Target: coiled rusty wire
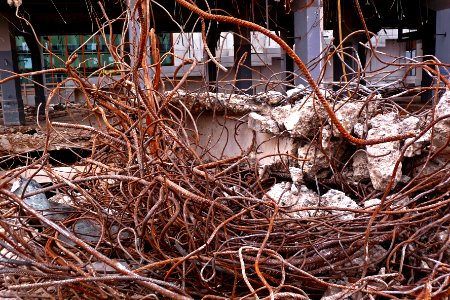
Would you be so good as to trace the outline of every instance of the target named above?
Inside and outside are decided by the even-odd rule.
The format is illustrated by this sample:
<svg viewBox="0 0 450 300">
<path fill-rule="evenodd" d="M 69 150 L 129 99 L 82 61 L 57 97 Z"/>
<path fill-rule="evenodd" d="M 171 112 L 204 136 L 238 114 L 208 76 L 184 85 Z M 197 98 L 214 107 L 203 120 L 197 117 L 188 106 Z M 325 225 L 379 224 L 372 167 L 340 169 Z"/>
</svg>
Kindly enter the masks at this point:
<svg viewBox="0 0 450 300">
<path fill-rule="evenodd" d="M 146 23 L 141 23 L 143 30 L 138 40 L 132 42 L 137 50 L 135 65 L 129 66 L 115 52 L 116 63 L 120 65 L 122 78 L 112 84 L 120 93 L 112 93 L 87 81 L 71 64 L 74 56 L 67 62 L 64 70 L 81 91 L 97 123 L 89 125 L 53 122 L 46 116 L 48 137 L 57 134 L 60 129 L 74 128 L 91 132 L 93 137 L 91 156 L 82 161 L 86 168 L 71 179 L 63 178 L 51 169 L 47 148 L 41 158 L 28 165 L 14 169 L 2 176 L 0 232 L 1 294 L 25 298 L 149 299 L 154 298 L 189 299 L 194 298 L 217 299 L 239 298 L 304 299 L 320 297 L 329 288 L 337 289 L 341 298 L 358 292 L 360 296 L 396 298 L 415 297 L 426 299 L 448 297 L 450 287 L 449 252 L 450 234 L 448 178 L 449 172 L 448 162 L 431 174 L 418 174 L 402 187 L 387 190 L 379 207 L 374 209 L 346 209 L 331 207 L 312 208 L 326 213 L 297 219 L 284 217 L 289 209 L 264 196 L 269 186 L 278 180 L 274 177 L 261 178 L 255 159 L 243 152 L 240 156 L 209 161 L 205 159 L 209 150 L 199 144 L 196 131 L 190 124 L 191 113 L 174 101 L 175 90 L 169 94 L 161 92 L 159 77 L 151 81 L 147 71 L 140 73 L 140 67 L 160 69 L 159 58 L 154 65 L 148 67 L 148 36 L 155 36 Z M 77 211 L 61 221 L 50 220 L 21 200 L 44 191 L 68 195 Z M 33 168 L 45 170 L 53 180 L 52 185 L 19 197 L 8 190 L 7 180 Z M 359 71 L 332 96 L 339 98 L 350 93 L 355 101 L 367 98 L 367 91 L 359 87 L 362 72 L 367 77 L 378 75 L 361 67 Z M 90 220 L 96 224 L 100 235 L 95 243 L 78 238 L 72 227 L 77 220 Z M 333 184 L 348 188 L 359 201 L 369 196 L 364 185 L 350 186 L 340 174 L 342 168 L 334 166 Z M 433 89 L 439 90 L 442 77 L 437 69 L 431 69 L 430 65 L 446 67 L 436 61 L 430 62 L 389 63 L 407 71 L 413 68 L 423 68 L 435 74 L 437 82 Z M 131 22 L 141 22 L 150 16 L 148 1 L 138 1 L 131 17 Z M 381 244 L 388 252 L 379 258 L 370 258 L 368 249 Z M 326 212 L 338 210 L 354 213 L 355 219 L 343 220 Z M 380 105 L 402 109 L 388 99 L 377 100 Z M 429 152 L 422 163 L 427 164 L 432 157 L 438 155 L 442 148 Z M 203 11 L 201 17 L 222 21 L 222 17 L 214 17 Z M 62 84 L 49 95 L 47 106 Z M 428 122 L 430 127 L 449 116 Z M 150 56 L 158 55 L 153 43 Z M 416 113 L 425 115 L 432 107 Z M 323 59 L 328 60 L 335 54 L 335 50 Z M 328 156 L 332 155 L 328 150 L 321 149 Z M 314 92 L 321 94 L 316 84 Z M 140 17 L 134 20 L 135 10 Z M 180 0 L 182 5 L 193 5 Z M 405 203 L 396 200 L 411 199 Z"/>
</svg>

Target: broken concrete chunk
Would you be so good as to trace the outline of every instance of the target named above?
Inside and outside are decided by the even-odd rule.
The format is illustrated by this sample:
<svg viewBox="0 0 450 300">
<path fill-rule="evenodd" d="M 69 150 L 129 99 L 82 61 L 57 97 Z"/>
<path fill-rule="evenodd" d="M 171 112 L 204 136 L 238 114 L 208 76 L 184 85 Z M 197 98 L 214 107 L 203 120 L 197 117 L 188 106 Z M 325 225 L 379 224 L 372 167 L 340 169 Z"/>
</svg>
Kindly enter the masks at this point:
<svg viewBox="0 0 450 300">
<path fill-rule="evenodd" d="M 298 195 L 297 196 L 294 203 L 291 203 L 291 207 L 292 213 L 289 214 L 296 218 L 307 217 L 311 217 L 325 214 L 324 212 L 315 210 L 299 210 L 297 209 L 319 207 L 319 198 L 318 194 L 313 191 L 308 189 L 306 186 L 302 185 L 298 191 Z"/>
<path fill-rule="evenodd" d="M 379 204 L 380 206 L 381 200 L 382 199 L 375 198 L 374 199 L 370 199 L 364 202 L 364 208 L 376 208 Z"/>
<path fill-rule="evenodd" d="M 399 195 L 391 195 L 386 198 L 386 202 L 389 202 L 391 207 L 398 210 L 399 209 L 406 209 L 409 204 L 410 204 L 411 200 L 408 196 L 400 195 L 400 197 L 397 196 Z"/>
<path fill-rule="evenodd" d="M 13 148 L 10 142 L 6 136 L 2 135 L 0 137 L 0 149 L 7 152 L 10 152 L 12 149 Z"/>
<path fill-rule="evenodd" d="M 66 204 L 49 201 L 50 205 L 49 209 L 43 211 L 43 215 L 47 218 L 53 221 L 61 221 L 67 219 L 71 214 L 76 213 L 79 211 L 74 207 Z"/>
<path fill-rule="evenodd" d="M 111 274 L 118 273 L 118 271 L 112 267 L 103 262 L 99 261 L 96 261 L 86 266 L 86 268 L 91 269 L 96 272 L 102 274 Z M 123 266 L 125 268 L 129 268 L 129 264 L 124 260 L 116 260 L 116 262 Z"/>
<path fill-rule="evenodd" d="M 250 158 L 252 154 L 255 158 L 259 158 L 258 163 L 261 166 L 269 166 L 275 168 L 279 168 L 280 164 L 285 164 L 288 160 L 287 156 L 283 155 L 276 155 L 279 154 L 287 154 L 294 155 L 297 151 L 297 146 L 293 139 L 286 137 L 275 137 L 266 133 L 262 133 L 257 136 L 256 140 L 259 145 L 257 153 L 253 152 L 249 155 Z M 269 153 L 273 155 L 268 156 Z"/>
<path fill-rule="evenodd" d="M 421 122 L 420 119 L 414 116 L 410 116 L 400 121 L 400 132 L 413 132 L 418 130 Z"/>
<path fill-rule="evenodd" d="M 328 192 L 321 196 L 320 202 L 321 206 L 330 206 L 342 208 L 361 209 L 351 198 L 347 196 L 343 192 L 336 190 L 332 189 L 328 191 Z M 344 220 L 351 220 L 355 218 L 355 213 L 350 212 L 346 211 L 332 211 L 332 214 L 338 216 L 339 219 Z"/>
<path fill-rule="evenodd" d="M 321 140 L 322 144 L 322 148 L 325 150 L 329 150 L 334 144 L 331 140 L 331 134 L 332 136 L 331 130 L 331 126 L 329 125 L 325 125 L 321 130 L 321 135 L 322 139 Z"/>
<path fill-rule="evenodd" d="M 365 133 L 365 129 L 363 128 L 365 128 L 364 124 L 358 123 L 357 122 L 354 126 L 353 131 L 356 137 L 361 138 L 363 138 Z"/>
<path fill-rule="evenodd" d="M 35 195 L 24 198 L 23 201 L 48 219 L 54 222 L 66 220 L 73 214 L 79 211 L 75 208 L 65 203 L 60 203 L 52 201 L 49 201 L 44 193 L 40 193 Z M 73 234 L 85 242 L 92 243 L 97 243 L 100 239 L 102 228 L 94 219 L 85 218 L 83 219 L 79 219 L 74 222 L 70 228 Z M 30 179 L 19 177 L 14 182 L 10 190 L 20 197 L 25 189 L 25 195 L 43 188 L 38 182 L 33 179 Z M 69 239 L 60 235 L 60 239 L 72 245 L 75 245 Z"/>
<path fill-rule="evenodd" d="M 100 224 L 92 219 L 80 219 L 75 222 L 71 228 L 71 229 L 75 236 L 86 242 L 96 244 L 100 239 L 102 231 Z"/>
<path fill-rule="evenodd" d="M 311 208 L 318 207 L 319 203 L 319 196 L 314 192 L 310 190 L 305 186 L 301 186 L 299 190 L 295 185 L 290 183 L 284 182 L 273 185 L 266 194 L 268 196 L 276 201 L 281 208 L 291 211 L 282 215 L 282 217 L 293 218 L 304 218 L 311 217 L 317 215 L 317 210 L 300 210 L 303 208 Z M 319 212 L 322 214 L 324 212 Z"/>
<path fill-rule="evenodd" d="M 51 202 L 63 204 L 70 206 L 73 206 L 74 204 L 73 199 L 69 196 L 65 194 L 60 193 L 58 194 L 57 194 L 48 199 Z M 81 195 L 80 196 L 81 198 Z"/>
<path fill-rule="evenodd" d="M 324 153 L 313 144 L 309 144 L 299 148 L 298 151 L 298 158 L 303 159 L 308 159 L 305 161 L 299 163 L 300 167 L 304 174 L 311 178 L 315 178 L 316 177 L 320 178 L 324 178 L 330 173 L 330 169 L 329 162 L 327 158 Z"/>
<path fill-rule="evenodd" d="M 351 199 L 342 192 L 335 190 L 330 190 L 320 198 L 318 194 L 303 185 L 298 189 L 296 186 L 291 183 L 283 182 L 274 185 L 270 188 L 265 197 L 269 197 L 277 202 L 279 206 L 289 210 L 290 212 L 282 214 L 282 216 L 290 218 L 304 218 L 317 216 L 321 216 L 328 213 L 338 216 L 339 219 L 344 220 L 350 220 L 354 219 L 355 215 L 354 213 L 345 211 L 323 211 L 316 209 L 311 209 L 305 210 L 305 208 L 316 208 L 328 206 L 343 208 L 359 209 L 360 207 Z"/>
<path fill-rule="evenodd" d="M 213 110 L 218 111 L 226 111 L 230 113 L 241 114 L 245 114 L 251 112 L 261 112 L 269 109 L 268 105 L 258 102 L 255 97 L 250 97 L 247 95 L 242 95 L 207 92 L 194 94 L 182 90 L 178 90 L 175 94 L 174 99 L 182 102 L 193 111 Z M 167 96 L 170 92 L 166 92 Z"/>
<path fill-rule="evenodd" d="M 289 132 L 292 136 L 293 129 L 294 130 L 299 122 L 302 115 L 302 114 L 298 108 L 295 109 L 291 107 L 289 107 L 289 109 L 286 114 L 282 119 L 276 121 L 280 122 L 281 121 L 284 126 Z"/>
<path fill-rule="evenodd" d="M 279 128 L 284 130 L 285 128 L 284 122 L 285 122 L 291 111 L 291 105 L 283 105 L 285 106 L 280 106 L 273 108 L 270 112 L 271 118 L 277 123 Z"/>
<path fill-rule="evenodd" d="M 32 196 L 27 197 L 23 199 L 25 203 L 29 205 L 34 209 L 42 213 L 42 215 L 50 220 L 55 221 L 60 221 L 66 219 L 72 213 L 78 212 L 75 208 L 69 205 L 48 200 L 44 193 L 40 193 Z M 29 179 L 22 177 L 20 177 L 15 180 L 11 189 L 16 195 L 21 196 L 25 187 L 26 187 L 25 195 L 43 188 L 38 182 L 33 179 Z"/>
<path fill-rule="evenodd" d="M 68 229 L 78 238 L 82 240 L 87 243 L 93 244 L 97 244 L 100 240 L 102 232 L 102 227 L 96 220 L 87 218 L 82 218 L 84 219 L 79 219 L 74 222 Z M 65 236 L 60 235 L 60 240 L 70 245 L 74 246 L 77 244 Z"/>
<path fill-rule="evenodd" d="M 399 182 L 403 183 L 404 184 L 408 184 L 406 183 L 410 182 L 411 179 L 412 178 L 406 175 L 402 175 Z"/>
<path fill-rule="evenodd" d="M 38 149 L 42 146 L 44 142 L 43 138 L 36 135 L 30 136 L 32 135 L 22 134 L 20 131 L 15 133 L 2 135 L 0 142 L 0 153 L 4 151 L 10 153 L 20 153 L 32 151 Z"/>
<path fill-rule="evenodd" d="M 400 121 L 399 127 L 399 132 L 402 133 L 413 132 L 417 135 L 419 132 L 421 121 L 420 119 L 414 116 L 410 116 Z M 406 149 L 405 153 L 405 157 L 412 157 L 418 155 L 420 155 L 425 145 L 429 140 L 431 131 L 429 131 L 423 135 L 416 141 L 410 146 Z M 409 138 L 405 140 L 405 144 L 406 144 L 414 140 L 416 138 Z"/>
<path fill-rule="evenodd" d="M 270 133 L 275 134 L 279 134 L 280 132 L 277 122 L 276 122 L 270 118 L 259 114 L 254 112 L 251 112 L 248 117 L 248 125 L 250 129 L 260 132 Z"/>
<path fill-rule="evenodd" d="M 370 178 L 370 174 L 368 168 L 368 162 L 367 153 L 362 151 L 358 151 L 353 155 L 352 162 L 352 168 L 353 172 L 351 178 L 353 181 L 358 182 Z"/>
<path fill-rule="evenodd" d="M 348 268 L 358 266 L 362 268 L 365 264 L 368 264 L 368 272 L 377 272 L 376 264 L 381 262 L 387 254 L 387 250 L 377 244 L 372 246 L 368 250 L 368 257 L 367 255 L 368 260 L 366 263 L 364 255 L 364 249 L 362 248 L 355 253 L 351 262 L 346 263 L 344 266 Z"/>
<path fill-rule="evenodd" d="M 434 127 L 434 131 L 432 143 L 432 147 L 433 151 L 435 151 L 443 147 L 444 147 L 440 153 L 444 155 L 450 155 L 450 116 L 436 123 Z M 435 108 L 435 117 L 436 119 L 450 114 L 450 91 L 448 91 L 443 94 Z"/>
<path fill-rule="evenodd" d="M 413 157 L 422 154 L 423 150 L 425 150 L 426 145 L 429 144 L 431 136 L 431 130 L 429 130 L 415 141 L 414 142 L 415 138 L 409 138 L 405 140 L 405 144 L 407 144 L 413 141 L 414 141 L 406 150 L 404 154 L 405 157 Z"/>
<path fill-rule="evenodd" d="M 292 97 L 298 94 L 299 94 L 305 90 L 305 86 L 301 84 L 300 84 L 293 88 L 286 91 L 287 97 L 291 98 Z"/>
<path fill-rule="evenodd" d="M 24 153 L 34 151 L 41 150 L 45 147 L 49 150 L 69 149 L 74 147 L 74 143 L 78 148 L 90 148 L 91 144 L 91 136 L 85 133 L 81 133 L 81 131 L 71 131 L 69 135 L 65 135 L 60 132 L 60 136 L 52 137 L 52 143 L 46 146 L 46 134 L 42 132 L 31 134 L 33 135 L 19 132 L 1 134 L 0 139 L 0 154 L 7 153 L 23 154 Z"/>
<path fill-rule="evenodd" d="M 11 188 L 11 192 L 15 193 L 16 195 L 20 197 L 23 195 L 42 189 L 42 187 L 39 183 L 32 179 L 28 179 L 23 177 L 19 177 L 15 179 Z M 34 209 L 38 211 L 43 212 L 51 209 L 51 205 L 44 193 L 41 193 L 24 198 L 23 201 Z"/>
<path fill-rule="evenodd" d="M 393 174 L 396 163 L 400 157 L 399 142 L 392 142 L 390 143 L 385 143 L 371 146 L 367 146 L 368 158 L 368 164 L 370 176 L 373 187 L 377 190 L 382 191 L 386 189 L 393 176 L 393 188 L 400 180 L 402 175 L 401 171 L 402 165 L 400 162 L 395 174 Z M 377 138 L 380 136 L 370 129 L 368 138 L 371 139 Z"/>
<path fill-rule="evenodd" d="M 369 124 L 371 128 L 384 128 L 387 126 L 396 124 L 396 126 L 397 130 L 399 128 L 398 124 L 400 121 L 397 113 L 393 112 L 383 114 L 379 114 L 369 120 Z"/>
<path fill-rule="evenodd" d="M 346 131 L 351 132 L 357 123 L 358 121 L 358 115 L 362 108 L 365 103 L 359 102 L 343 102 L 345 103 L 340 102 L 335 105 L 336 109 L 335 112 L 336 116 L 346 130 Z M 336 136 L 341 136 L 340 132 L 334 127 L 333 132 Z"/>
<path fill-rule="evenodd" d="M 411 203 L 411 199 L 409 197 L 402 195 L 400 195 L 400 197 L 394 196 L 396 197 L 388 196 L 383 203 L 383 210 L 387 207 L 394 210 L 399 210 L 406 209 L 409 204 Z M 363 204 L 364 208 L 371 210 L 373 210 L 378 207 L 381 203 L 381 199 L 377 198 L 372 198 L 374 199 L 369 199 L 364 201 Z"/>
<path fill-rule="evenodd" d="M 292 195 L 291 190 L 290 192 L 291 186 L 293 184 L 286 182 L 282 182 L 272 186 L 266 194 L 269 197 L 276 201 L 279 205 L 284 206 L 288 205 L 292 202 L 290 199 Z"/>
<path fill-rule="evenodd" d="M 289 167 L 289 170 L 293 183 L 298 184 L 304 183 L 303 182 L 303 173 L 301 169 L 296 167 Z"/>
<path fill-rule="evenodd" d="M 328 143 L 327 149 L 322 150 L 314 144 L 308 144 L 299 148 L 297 154 L 298 152 L 298 158 L 303 159 L 307 159 L 307 161 L 299 162 L 299 166 L 302 170 L 305 175 L 311 178 L 324 178 L 330 174 L 331 170 L 329 159 L 339 162 L 342 158 L 344 154 L 346 149 L 345 145 L 339 141 L 333 142 Z M 326 156 L 324 152 L 327 154 Z"/>
<path fill-rule="evenodd" d="M 322 124 L 321 120 L 325 119 L 327 115 L 320 103 L 315 103 L 314 97 L 308 97 L 291 107 L 288 115 L 282 121 L 287 131 L 288 130 L 292 137 L 313 137 L 316 133 L 318 128 L 320 128 Z"/>
<path fill-rule="evenodd" d="M 257 99 L 261 102 L 266 103 L 270 105 L 276 105 L 280 103 L 285 97 L 281 92 L 273 91 L 266 91 L 268 92 L 258 93 L 256 96 Z"/>
<path fill-rule="evenodd" d="M 400 181 L 402 175 L 401 171 L 402 165 L 400 163 L 394 176 L 393 172 L 397 161 L 400 157 L 400 144 L 399 140 L 394 142 L 391 142 L 372 145 L 366 147 L 368 156 L 368 166 L 371 180 L 374 188 L 381 191 L 386 189 L 393 176 L 393 187 Z M 401 134 L 401 124 L 396 113 L 391 112 L 391 113 L 378 115 L 370 120 L 368 121 L 372 128 L 368 131 L 368 139 L 376 139 Z"/>
</svg>

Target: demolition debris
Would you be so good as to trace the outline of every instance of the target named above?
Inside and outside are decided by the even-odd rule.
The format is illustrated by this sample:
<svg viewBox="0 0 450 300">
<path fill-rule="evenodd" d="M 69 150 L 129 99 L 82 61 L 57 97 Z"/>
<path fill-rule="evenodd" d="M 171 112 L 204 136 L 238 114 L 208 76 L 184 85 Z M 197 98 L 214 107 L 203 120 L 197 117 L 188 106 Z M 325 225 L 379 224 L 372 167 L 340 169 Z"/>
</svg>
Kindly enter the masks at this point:
<svg viewBox="0 0 450 300">
<path fill-rule="evenodd" d="M 350 83 L 330 87 L 314 81 L 292 50 L 287 52 L 299 66 L 308 85 L 293 87 L 288 81 L 289 93 L 272 90 L 252 96 L 237 91 L 230 93 L 182 90 L 182 82 L 170 91 L 162 90 L 159 55 L 148 39 L 155 38 L 153 28 L 130 42 L 134 47 L 133 64 L 128 65 L 123 57 L 130 55 L 110 46 L 123 77 L 118 79 L 106 74 L 98 74 L 114 82 L 116 92 L 96 87 L 68 62 L 64 67 L 69 79 L 83 92 L 86 108 L 94 117 L 92 123 L 55 120 L 46 111 L 45 130 L 35 131 L 25 146 L 14 146 L 26 133 L 11 133 L 0 138 L 2 155 L 22 160 L 0 175 L 1 212 L 0 225 L 0 293 L 1 297 L 34 298 L 140 299 L 145 298 L 184 299 L 275 299 L 406 298 L 444 298 L 449 295 L 450 265 L 449 239 L 450 141 L 450 92 L 438 85 L 433 104 L 419 111 L 409 112 L 370 84 L 370 72 L 365 72 L 367 86 L 360 89 L 360 76 L 349 77 Z M 90 152 L 71 163 L 51 164 L 49 151 L 58 148 L 61 141 L 69 148 L 76 144 L 68 132 L 77 132 L 77 137 L 90 136 L 81 143 Z M 182 0 L 176 0 L 204 18 L 219 21 L 231 21 L 223 15 L 220 20 Z M 426 68 L 426 64 L 410 61 L 399 69 Z M 150 16 L 147 5 L 136 5 L 139 16 Z M 147 29 L 146 17 L 133 18 L 129 20 Z M 154 65 L 148 66 L 147 48 L 151 49 Z M 270 35 L 252 22 L 241 23 Z M 38 148 L 40 154 L 31 158 L 26 154 Z M 442 75 L 434 73 L 439 82 L 448 83 Z M 147 68 L 156 71 L 151 80 Z"/>
</svg>

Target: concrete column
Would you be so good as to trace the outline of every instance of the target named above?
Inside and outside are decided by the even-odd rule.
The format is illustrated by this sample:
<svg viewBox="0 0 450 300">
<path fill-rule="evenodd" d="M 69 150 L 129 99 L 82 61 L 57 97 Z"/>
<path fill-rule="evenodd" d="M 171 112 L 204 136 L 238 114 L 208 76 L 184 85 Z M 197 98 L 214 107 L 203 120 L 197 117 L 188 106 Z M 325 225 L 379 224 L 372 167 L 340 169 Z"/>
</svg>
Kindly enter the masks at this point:
<svg viewBox="0 0 450 300">
<path fill-rule="evenodd" d="M 23 125 L 25 122 L 23 102 L 21 95 L 20 79 L 8 81 L 1 85 L 2 93 L 2 103 L 4 126 L 14 125 Z M 5 18 L 0 18 L 0 75 L 2 79 L 9 77 L 12 73 L 1 71 L 3 70 L 13 72 L 18 72 L 17 55 L 15 41 L 15 37 L 10 32 L 8 23 Z"/>
<path fill-rule="evenodd" d="M 427 14 L 428 18 L 427 22 L 424 25 L 422 33 L 422 47 L 424 56 L 430 55 L 434 56 L 436 53 L 436 31 L 437 27 L 436 18 L 437 16 L 436 11 L 429 9 Z M 430 87 L 433 83 L 433 78 L 426 72 L 422 72 L 422 76 L 421 87 Z M 422 101 L 428 101 L 433 98 L 433 91 L 429 90 L 430 91 L 425 91 L 422 95 Z M 430 66 L 433 68 L 435 66 Z"/>
<path fill-rule="evenodd" d="M 357 69 L 357 62 L 352 58 L 356 57 L 356 53 L 359 47 L 359 36 L 354 36 L 351 38 L 346 40 L 342 46 L 344 49 L 343 53 L 340 51 L 336 53 L 333 58 L 333 81 L 346 83 L 344 82 L 353 78 Z M 342 41 L 357 28 L 357 24 L 353 24 L 360 18 L 355 13 L 352 1 L 341 1 L 341 19 Z M 333 28 L 333 42 L 336 47 L 338 47 L 340 43 L 339 24 L 337 16 Z M 344 65 L 342 61 L 342 55 L 344 60 Z M 345 71 L 345 77 L 344 74 L 344 69 Z"/>
<path fill-rule="evenodd" d="M 450 20 L 450 8 L 446 9 L 436 11 L 436 56 L 441 62 L 446 63 L 450 63 L 450 28 L 448 25 L 448 20 Z M 441 68 L 441 72 L 447 76 L 449 76 L 448 71 L 446 71 L 446 68 Z"/>
<path fill-rule="evenodd" d="M 318 57 L 321 51 L 321 27 L 320 0 L 316 0 L 307 8 L 308 0 L 297 0 L 293 3 L 294 21 L 295 51 L 305 64 L 309 63 L 313 60 Z M 321 68 L 321 63 L 313 69 L 309 69 L 314 79 L 318 80 Z M 299 79 L 296 79 L 296 84 L 305 83 Z M 297 68 L 294 69 L 298 72 Z"/>
<path fill-rule="evenodd" d="M 251 56 L 251 38 L 250 29 L 241 27 L 236 32 L 234 35 L 234 52 L 235 66 L 238 70 L 236 76 L 236 87 L 242 91 L 248 94 L 253 94 L 252 85 L 252 79 Z M 239 62 L 244 55 L 246 55 L 245 59 L 238 65 Z"/>
<path fill-rule="evenodd" d="M 251 41 L 251 32 L 248 28 L 236 26 L 235 30 L 234 39 L 234 54 L 235 66 L 238 70 L 236 77 L 237 82 L 236 84 L 237 88 L 244 92 L 248 94 L 253 94 L 252 85 L 252 78 L 251 55 L 252 50 Z M 251 13 L 251 1 L 241 1 L 239 4 L 239 13 L 238 17 L 246 20 L 250 20 Z M 246 58 L 245 58 L 238 67 L 238 63 L 244 54 L 246 54 Z"/>
<path fill-rule="evenodd" d="M 291 57 L 289 56 L 282 49 L 282 55 L 281 55 L 283 63 L 282 67 L 285 72 L 286 80 L 288 84 L 293 85 L 295 84 L 294 79 L 294 77 L 292 73 L 294 72 L 294 63 Z M 293 34 L 285 31 L 281 31 L 280 36 L 291 48 L 294 44 L 294 41 Z M 287 85 L 286 90 L 292 89 L 291 88 L 291 87 Z"/>
<path fill-rule="evenodd" d="M 25 40 L 31 53 L 32 65 L 32 71 L 38 71 L 43 69 L 43 53 L 42 49 L 38 44 L 34 36 L 26 35 Z M 40 106 L 39 114 L 45 114 L 45 102 L 44 79 L 44 75 L 40 75 L 35 75 L 33 76 L 35 95 L 35 105 L 36 109 Z"/>
<path fill-rule="evenodd" d="M 220 31 L 219 27 L 216 22 L 213 22 L 209 28 L 209 30 L 207 38 L 206 37 L 208 47 L 214 57 L 216 56 L 216 52 L 217 44 L 220 38 Z M 207 66 L 208 74 L 209 88 L 211 92 L 216 92 L 217 82 L 217 67 L 215 63 L 211 61 L 210 61 Z"/>
</svg>

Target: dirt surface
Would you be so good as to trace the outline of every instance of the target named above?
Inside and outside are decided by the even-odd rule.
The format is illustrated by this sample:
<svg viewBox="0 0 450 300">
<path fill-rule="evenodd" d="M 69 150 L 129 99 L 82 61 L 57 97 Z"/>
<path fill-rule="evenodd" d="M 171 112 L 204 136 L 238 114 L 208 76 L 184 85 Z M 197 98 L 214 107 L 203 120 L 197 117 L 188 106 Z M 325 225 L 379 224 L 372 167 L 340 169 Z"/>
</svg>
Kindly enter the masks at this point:
<svg viewBox="0 0 450 300">
<path fill-rule="evenodd" d="M 0 155 L 15 154 L 24 153 L 32 151 L 39 151 L 43 150 L 46 144 L 46 134 L 50 132 L 49 146 L 48 150 L 55 150 L 73 148 L 89 148 L 91 143 L 91 133 L 85 130 L 66 128 L 57 128 L 53 127 L 48 129 L 45 120 L 45 116 L 40 116 L 37 123 L 36 111 L 34 107 L 25 107 L 26 121 L 24 126 L 8 126 L 0 125 Z M 57 105 L 50 107 L 49 118 L 51 122 L 57 122 L 88 125 L 94 124 L 94 117 L 85 106 L 78 104 L 69 104 L 65 106 Z M 3 123 L 2 118 L 0 122 Z"/>
</svg>

